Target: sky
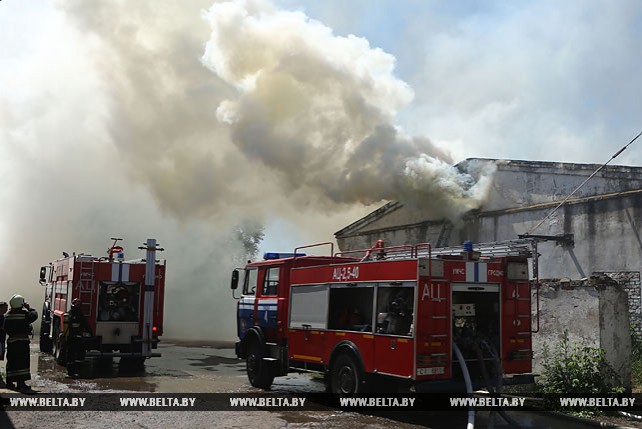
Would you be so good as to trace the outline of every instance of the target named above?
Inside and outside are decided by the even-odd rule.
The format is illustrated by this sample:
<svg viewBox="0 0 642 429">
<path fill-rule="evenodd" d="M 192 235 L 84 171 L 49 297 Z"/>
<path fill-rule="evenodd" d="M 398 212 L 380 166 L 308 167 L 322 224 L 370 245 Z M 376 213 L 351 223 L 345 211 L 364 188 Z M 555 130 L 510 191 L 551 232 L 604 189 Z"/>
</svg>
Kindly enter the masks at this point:
<svg viewBox="0 0 642 429">
<path fill-rule="evenodd" d="M 36 276 L 40 266 L 69 250 L 103 255 L 112 236 L 125 237 L 125 247 L 134 249 L 149 237 L 158 238 L 168 262 L 168 307 L 193 313 L 188 322 L 168 322 L 168 335 L 201 338 L 213 335 L 199 327 L 216 324 L 218 340 L 234 337 L 234 303 L 228 288 L 230 269 L 243 263 L 248 242 L 263 235 L 260 251 L 290 251 L 294 246 L 331 240 L 333 233 L 392 199 L 452 218 L 483 203 L 493 171 L 457 172 L 451 164 L 473 157 L 603 164 L 642 129 L 641 78 L 642 4 L 636 1 L 566 1 L 376 1 L 233 0 L 148 1 L 4 0 L 0 3 L 0 213 L 0 265 L 9 276 L 0 290 L 6 298 L 20 290 L 34 303 L 42 299 Z M 642 143 L 634 143 L 612 163 L 639 166 Z"/>
</svg>

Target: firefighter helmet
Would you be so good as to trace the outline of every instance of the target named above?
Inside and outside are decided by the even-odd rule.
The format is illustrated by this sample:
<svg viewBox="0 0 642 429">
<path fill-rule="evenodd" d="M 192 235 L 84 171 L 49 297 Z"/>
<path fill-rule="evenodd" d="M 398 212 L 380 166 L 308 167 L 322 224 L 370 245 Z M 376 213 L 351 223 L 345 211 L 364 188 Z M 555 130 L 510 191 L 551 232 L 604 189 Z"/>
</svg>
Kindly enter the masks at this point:
<svg viewBox="0 0 642 429">
<path fill-rule="evenodd" d="M 72 301 L 72 306 L 79 306 L 81 304 L 81 300 L 78 298 L 74 298 Z"/>
<path fill-rule="evenodd" d="M 23 297 L 19 294 L 15 294 L 10 300 L 10 307 L 13 308 L 21 308 L 23 305 L 25 301 Z"/>
</svg>

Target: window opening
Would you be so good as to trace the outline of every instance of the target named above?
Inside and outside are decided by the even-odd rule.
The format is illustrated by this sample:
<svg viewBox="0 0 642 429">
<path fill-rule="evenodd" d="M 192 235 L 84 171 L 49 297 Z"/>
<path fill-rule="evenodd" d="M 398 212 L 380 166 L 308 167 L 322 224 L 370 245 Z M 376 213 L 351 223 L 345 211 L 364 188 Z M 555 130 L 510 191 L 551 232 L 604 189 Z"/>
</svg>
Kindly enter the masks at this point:
<svg viewBox="0 0 642 429">
<path fill-rule="evenodd" d="M 263 288 L 262 295 L 277 295 L 278 291 L 279 278 L 279 274 L 280 270 L 279 267 L 273 267 L 266 270 L 264 283 Z"/>
<path fill-rule="evenodd" d="M 414 289 L 411 287 L 385 287 L 379 286 L 377 294 L 377 320 L 376 333 L 405 336 L 412 336 L 412 331 L 414 304 Z"/>
<path fill-rule="evenodd" d="M 328 329 L 332 329 L 366 332 L 372 332 L 374 287 L 335 287 L 330 289 L 330 296 Z"/>
</svg>

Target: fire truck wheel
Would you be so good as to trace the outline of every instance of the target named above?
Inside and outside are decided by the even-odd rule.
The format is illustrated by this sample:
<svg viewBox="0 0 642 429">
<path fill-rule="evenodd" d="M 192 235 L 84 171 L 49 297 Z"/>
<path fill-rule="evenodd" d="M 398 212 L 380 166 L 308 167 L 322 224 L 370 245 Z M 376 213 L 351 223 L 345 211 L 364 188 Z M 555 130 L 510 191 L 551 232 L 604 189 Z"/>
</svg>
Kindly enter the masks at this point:
<svg viewBox="0 0 642 429">
<path fill-rule="evenodd" d="M 275 376 L 272 370 L 265 365 L 262 359 L 264 355 L 264 349 L 259 341 L 255 339 L 249 344 L 246 362 L 246 369 L 249 381 L 253 387 L 269 390 Z"/>
<path fill-rule="evenodd" d="M 39 343 L 40 351 L 47 353 L 52 353 L 53 349 L 53 342 L 49 336 L 49 326 L 47 326 L 43 323 L 41 326 L 40 339 Z"/>
<path fill-rule="evenodd" d="M 63 341 L 62 334 L 59 334 L 54 342 L 53 347 L 53 351 L 54 357 L 57 363 L 63 366 L 66 366 L 67 360 L 67 352 L 66 347 Z"/>
<path fill-rule="evenodd" d="M 346 397 L 365 392 L 364 375 L 355 361 L 353 357 L 347 354 L 343 354 L 338 356 L 332 367 L 331 374 L 331 392 L 340 397 Z"/>
</svg>

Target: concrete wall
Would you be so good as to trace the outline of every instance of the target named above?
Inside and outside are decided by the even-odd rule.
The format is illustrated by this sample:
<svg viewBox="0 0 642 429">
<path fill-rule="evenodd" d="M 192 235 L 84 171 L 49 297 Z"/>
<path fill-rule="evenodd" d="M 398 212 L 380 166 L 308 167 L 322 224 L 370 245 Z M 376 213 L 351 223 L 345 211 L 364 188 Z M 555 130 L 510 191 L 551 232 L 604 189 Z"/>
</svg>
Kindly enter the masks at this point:
<svg viewBox="0 0 642 429">
<path fill-rule="evenodd" d="M 605 356 L 607 360 L 622 379 L 624 387 L 631 390 L 631 338 L 629 326 L 631 321 L 626 317 L 629 313 L 628 298 L 626 291 L 618 287 L 611 287 L 607 286 L 600 289 L 599 304 L 599 327 L 600 337 L 599 341 L 600 347 L 605 350 Z"/>
<path fill-rule="evenodd" d="M 498 160 L 486 160 L 485 163 L 494 163 L 497 169 L 494 175 L 490 192 L 482 207 L 483 211 L 499 210 L 517 207 L 522 207 L 562 200 L 569 195 L 597 169 L 600 165 L 588 164 L 558 163 L 530 161 Z M 642 169 L 638 167 L 614 166 L 607 166 L 586 183 L 575 195 L 576 198 L 633 190 L 642 188 Z M 460 168 L 467 169 L 468 164 L 475 164 L 485 161 L 476 159 L 471 159 L 460 163 Z"/>
<path fill-rule="evenodd" d="M 545 344 L 551 349 L 562 340 L 565 331 L 567 331 L 569 340 L 586 346 L 599 346 L 599 292 L 593 287 L 587 287 L 581 282 L 576 281 L 563 288 L 562 283 L 557 280 L 543 280 L 540 285 L 540 329 L 538 333 L 533 334 L 534 372 L 541 373 L 543 369 L 541 357 Z M 533 289 L 533 313 L 535 313 L 535 293 Z M 536 326 L 535 319 L 532 326 Z"/>
<path fill-rule="evenodd" d="M 606 275 L 615 280 L 627 294 L 630 323 L 631 332 L 640 340 L 642 340 L 642 302 L 641 279 L 640 272 L 630 271 L 624 272 L 604 272 L 599 274 Z"/>
<path fill-rule="evenodd" d="M 575 243 L 571 246 L 563 246 L 553 242 L 539 243 L 539 274 L 540 278 L 584 278 L 596 271 L 642 271 L 642 241 L 639 228 L 642 224 L 642 192 L 613 197 L 584 200 L 562 207 L 534 233 L 545 235 L 573 234 Z M 462 227 L 453 229 L 449 236 L 449 245 L 459 245 L 468 239 L 474 242 L 487 242 L 511 240 L 531 230 L 549 211 L 551 207 L 542 209 L 515 210 L 481 213 L 468 217 Z M 363 228 L 351 234 L 336 235 L 340 250 L 362 249 L 371 247 L 378 239 L 382 239 L 389 245 L 425 242 L 437 243 L 444 227 L 442 222 L 431 222 L 378 229 Z"/>
<path fill-rule="evenodd" d="M 564 333 L 568 333 L 569 341 L 583 346 L 600 347 L 605 350 L 607 360 L 620 376 L 626 389 L 630 388 L 630 366 L 631 346 L 630 342 L 628 296 L 623 287 L 616 282 L 593 276 L 591 279 L 570 281 L 548 280 L 542 281 L 540 289 L 540 329 L 538 333 L 533 334 L 534 372 L 539 373 L 543 372 L 542 359 L 542 352 L 545 345 L 552 349 L 563 339 Z"/>
<path fill-rule="evenodd" d="M 539 247 L 540 259 L 540 278 L 555 278 L 560 277 L 583 278 L 596 271 L 640 271 L 642 267 L 642 243 L 638 226 L 642 224 L 642 193 L 621 197 L 587 201 L 563 207 L 534 233 L 548 235 L 574 234 L 574 246 L 561 246 L 554 242 L 541 243 Z M 532 229 L 546 214 L 545 210 L 528 211 L 481 216 L 467 224 L 460 233 L 459 239 L 469 236 L 474 241 L 481 242 L 509 240 Z"/>
</svg>

